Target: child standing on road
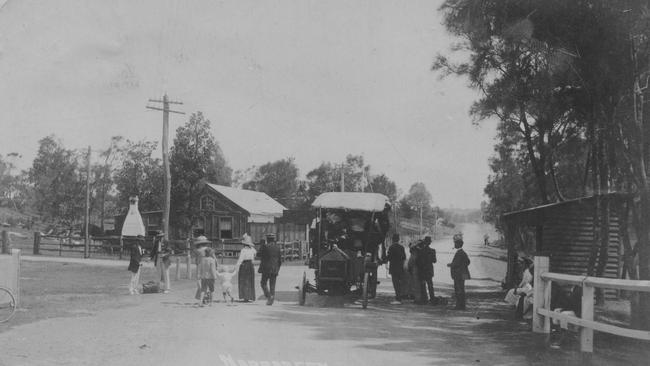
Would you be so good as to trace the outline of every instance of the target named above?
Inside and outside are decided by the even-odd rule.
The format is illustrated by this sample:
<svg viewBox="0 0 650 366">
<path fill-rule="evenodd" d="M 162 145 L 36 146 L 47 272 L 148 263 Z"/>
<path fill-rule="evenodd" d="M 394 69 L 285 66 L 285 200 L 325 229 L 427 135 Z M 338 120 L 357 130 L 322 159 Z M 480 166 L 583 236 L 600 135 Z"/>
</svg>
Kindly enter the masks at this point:
<svg viewBox="0 0 650 366">
<path fill-rule="evenodd" d="M 214 252 L 212 248 L 206 248 L 206 256 L 201 258 L 198 270 L 198 278 L 201 283 L 201 294 L 199 302 L 199 305 L 203 307 L 206 302 L 211 307 L 212 299 L 212 295 L 214 291 L 214 284 L 217 277 L 217 266 L 216 261 L 214 258 Z"/>
<path fill-rule="evenodd" d="M 228 266 L 224 271 L 218 271 L 218 275 L 221 281 L 222 293 L 224 299 L 227 303 L 227 296 L 230 297 L 230 302 L 233 303 L 234 299 L 231 293 L 233 285 L 232 284 L 232 279 L 235 274 L 235 269 Z"/>
</svg>

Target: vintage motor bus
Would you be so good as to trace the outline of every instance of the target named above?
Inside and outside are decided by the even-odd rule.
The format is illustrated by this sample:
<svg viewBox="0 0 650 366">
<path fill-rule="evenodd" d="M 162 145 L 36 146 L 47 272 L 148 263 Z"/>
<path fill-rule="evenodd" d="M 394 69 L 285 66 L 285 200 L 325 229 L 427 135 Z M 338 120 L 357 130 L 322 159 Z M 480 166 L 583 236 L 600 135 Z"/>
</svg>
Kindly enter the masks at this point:
<svg viewBox="0 0 650 366">
<path fill-rule="evenodd" d="M 299 304 L 304 305 L 307 292 L 321 295 L 340 296 L 354 291 L 360 295 L 363 308 L 367 308 L 368 300 L 376 295 L 377 282 L 377 271 L 380 255 L 379 251 L 383 249 L 386 236 L 389 230 L 390 206 L 388 198 L 382 194 L 354 192 L 331 192 L 322 194 L 316 198 L 312 205 L 315 217 L 311 227 L 309 251 L 310 251 L 309 268 L 314 269 L 315 284 L 308 283 L 305 272 L 299 287 Z"/>
</svg>

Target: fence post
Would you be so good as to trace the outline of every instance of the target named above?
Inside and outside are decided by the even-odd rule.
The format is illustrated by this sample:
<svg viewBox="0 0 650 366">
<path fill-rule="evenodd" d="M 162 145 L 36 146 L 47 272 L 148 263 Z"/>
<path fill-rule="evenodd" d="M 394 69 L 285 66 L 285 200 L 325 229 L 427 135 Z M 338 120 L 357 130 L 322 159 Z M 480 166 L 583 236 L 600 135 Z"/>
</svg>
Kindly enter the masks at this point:
<svg viewBox="0 0 650 366">
<path fill-rule="evenodd" d="M 14 294 L 16 303 L 16 307 L 19 308 L 20 306 L 20 279 L 21 275 L 20 271 L 21 261 L 21 249 L 10 249 L 10 253 L 13 258 L 13 263 L 16 269 L 14 282 L 12 287 Z"/>
<path fill-rule="evenodd" d="M 37 232 L 34 232 L 34 239 L 33 250 L 33 254 L 36 255 L 40 254 L 40 250 L 39 250 L 41 238 L 41 234 L 38 230 Z"/>
<path fill-rule="evenodd" d="M 545 256 L 534 256 L 534 278 L 533 313 L 532 324 L 533 332 L 538 333 L 550 333 L 550 322 L 548 318 L 540 315 L 538 309 L 550 307 L 550 301 L 547 303 L 545 298 L 546 286 L 550 286 L 550 281 L 545 281 L 541 278 L 541 274 L 549 271 L 549 257 Z M 548 292 L 550 296 L 550 291 L 548 291 Z"/>
<path fill-rule="evenodd" d="M 594 310 L 594 287 L 589 285 L 583 284 L 582 291 L 581 314 L 581 318 L 587 320 L 593 320 Z M 593 352 L 593 329 L 586 327 L 581 327 L 580 332 L 580 343 L 582 352 Z"/>
<path fill-rule="evenodd" d="M 5 230 L 3 230 L 2 233 L 2 248 L 1 253 L 4 254 L 10 254 L 10 240 L 9 233 Z"/>
<path fill-rule="evenodd" d="M 186 262 L 187 266 L 186 267 L 187 277 L 188 279 L 192 279 L 191 268 L 191 254 L 189 248 L 189 244 L 188 247 L 186 257 Z"/>
<path fill-rule="evenodd" d="M 124 244 L 123 242 L 123 238 L 121 235 L 120 238 L 119 245 L 120 243 L 119 250 L 119 259 L 122 259 L 123 253 Z"/>
</svg>

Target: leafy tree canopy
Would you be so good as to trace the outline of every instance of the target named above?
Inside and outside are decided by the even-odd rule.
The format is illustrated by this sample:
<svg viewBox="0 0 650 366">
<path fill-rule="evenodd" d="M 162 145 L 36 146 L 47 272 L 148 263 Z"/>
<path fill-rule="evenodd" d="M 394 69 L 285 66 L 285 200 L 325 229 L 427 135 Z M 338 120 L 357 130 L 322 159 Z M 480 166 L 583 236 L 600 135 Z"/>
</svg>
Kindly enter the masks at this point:
<svg viewBox="0 0 650 366">
<path fill-rule="evenodd" d="M 293 158 L 287 158 L 278 161 L 266 163 L 258 168 L 252 180 L 245 183 L 242 188 L 264 192 L 282 204 L 287 207 L 296 207 L 296 193 L 299 185 L 298 176 L 298 170 Z"/>
<path fill-rule="evenodd" d="M 199 216 L 199 196 L 205 182 L 229 186 L 232 181 L 232 170 L 229 166 L 216 140 L 211 132 L 211 123 L 200 111 L 192 114 L 186 124 L 178 128 L 170 154 L 171 188 L 171 204 L 173 215 L 177 220 L 176 224 L 188 230 L 196 221 Z"/>
<path fill-rule="evenodd" d="M 40 139 L 38 152 L 28 173 L 29 181 L 32 185 L 35 203 L 35 207 L 39 213 L 47 219 L 54 220 L 63 225 L 70 227 L 79 220 L 85 200 L 85 183 L 80 171 L 76 151 L 64 149 L 60 141 L 53 135 Z"/>
<path fill-rule="evenodd" d="M 163 175 L 162 162 L 160 158 L 154 158 L 153 153 L 157 147 L 157 142 L 147 141 L 136 141 L 126 140 L 125 144 L 120 150 L 120 156 L 121 165 L 114 173 L 114 180 L 117 192 L 117 205 L 125 211 L 128 207 L 129 197 L 134 196 L 138 196 L 139 200 L 139 209 L 142 211 L 161 210 L 163 203 Z"/>
</svg>

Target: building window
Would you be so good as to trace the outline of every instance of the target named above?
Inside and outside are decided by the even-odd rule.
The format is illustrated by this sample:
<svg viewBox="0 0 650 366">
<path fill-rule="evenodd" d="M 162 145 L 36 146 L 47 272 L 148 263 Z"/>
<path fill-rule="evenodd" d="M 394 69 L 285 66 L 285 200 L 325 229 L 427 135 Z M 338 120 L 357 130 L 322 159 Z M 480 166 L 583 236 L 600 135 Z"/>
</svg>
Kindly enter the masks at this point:
<svg viewBox="0 0 650 366">
<path fill-rule="evenodd" d="M 200 205 L 202 210 L 214 210 L 214 201 L 210 198 L 211 197 L 205 196 L 201 198 L 201 203 Z"/>
<path fill-rule="evenodd" d="M 219 220 L 219 232 L 220 236 L 218 236 L 222 239 L 232 239 L 233 237 L 233 218 L 231 217 L 220 217 Z"/>
<path fill-rule="evenodd" d="M 201 217 L 197 219 L 197 225 L 194 229 L 193 232 L 193 236 L 195 237 L 203 235 L 205 235 L 205 218 Z"/>
</svg>

